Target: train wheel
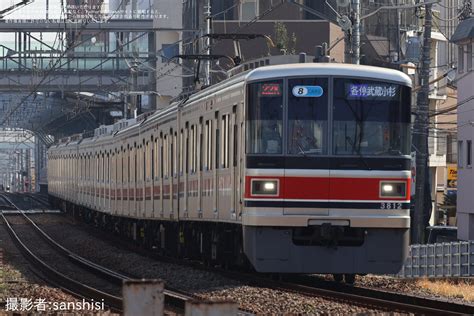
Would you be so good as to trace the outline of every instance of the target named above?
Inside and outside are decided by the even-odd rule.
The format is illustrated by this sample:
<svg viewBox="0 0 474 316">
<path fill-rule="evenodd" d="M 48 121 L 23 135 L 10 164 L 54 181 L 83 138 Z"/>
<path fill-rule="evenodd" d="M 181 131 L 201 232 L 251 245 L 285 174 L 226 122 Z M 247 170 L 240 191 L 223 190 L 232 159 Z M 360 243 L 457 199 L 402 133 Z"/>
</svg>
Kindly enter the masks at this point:
<svg viewBox="0 0 474 316">
<path fill-rule="evenodd" d="M 345 274 L 344 276 L 345 282 L 346 284 L 350 284 L 351 285 L 355 283 L 355 279 L 356 275 L 354 274 Z"/>
<path fill-rule="evenodd" d="M 344 275 L 342 274 L 333 274 L 334 281 L 338 282 L 342 282 L 343 280 Z"/>
</svg>

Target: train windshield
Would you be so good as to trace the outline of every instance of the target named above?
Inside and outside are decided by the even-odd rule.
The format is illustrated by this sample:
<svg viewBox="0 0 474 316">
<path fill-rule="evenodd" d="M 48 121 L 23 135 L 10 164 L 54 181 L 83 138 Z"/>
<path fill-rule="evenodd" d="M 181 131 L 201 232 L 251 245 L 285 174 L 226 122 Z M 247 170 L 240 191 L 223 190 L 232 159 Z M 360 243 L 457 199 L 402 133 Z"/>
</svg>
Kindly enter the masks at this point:
<svg viewBox="0 0 474 316">
<path fill-rule="evenodd" d="M 282 154 L 283 117 L 283 80 L 276 80 L 260 83 L 254 83 L 249 85 L 248 94 L 249 94 L 247 112 L 248 125 L 247 132 L 247 153 L 254 154 Z"/>
<path fill-rule="evenodd" d="M 328 106 L 328 78 L 300 78 L 298 79 L 289 79 L 288 100 L 288 154 L 297 155 L 305 155 L 309 154 L 314 155 L 327 154 L 327 146 L 326 142 L 327 136 Z"/>
<path fill-rule="evenodd" d="M 408 155 L 410 148 L 410 106 L 410 88 L 390 83 L 365 80 L 345 79 L 334 79 L 333 122 L 333 149 L 335 155 L 374 155 L 387 156 Z"/>
</svg>

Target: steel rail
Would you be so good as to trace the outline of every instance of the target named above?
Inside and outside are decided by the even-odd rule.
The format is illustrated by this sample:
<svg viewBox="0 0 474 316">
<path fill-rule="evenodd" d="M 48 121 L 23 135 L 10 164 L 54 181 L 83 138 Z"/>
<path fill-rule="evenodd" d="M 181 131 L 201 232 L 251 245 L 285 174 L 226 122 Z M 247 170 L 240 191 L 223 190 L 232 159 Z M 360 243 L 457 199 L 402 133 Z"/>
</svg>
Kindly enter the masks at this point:
<svg viewBox="0 0 474 316">
<path fill-rule="evenodd" d="M 47 281 L 59 286 L 77 297 L 87 297 L 99 301 L 103 300 L 106 305 L 117 311 L 122 311 L 122 298 L 109 294 L 72 279 L 65 275 L 57 271 L 34 254 L 21 240 L 5 216 L 2 211 L 1 216 L 13 240 L 19 249 L 30 263 L 32 264 L 35 270 L 39 270 L 43 275 L 47 277 Z"/>
<path fill-rule="evenodd" d="M 222 275 L 240 281 L 259 286 L 272 288 L 287 291 L 291 291 L 305 295 L 323 297 L 329 300 L 334 300 L 352 304 L 390 311 L 398 311 L 432 315 L 459 315 L 474 314 L 474 306 L 456 303 L 387 291 L 354 286 L 350 286 L 333 282 L 321 282 L 317 285 L 312 284 L 308 285 L 309 282 L 296 281 L 275 281 L 257 274 L 225 270 L 221 268 L 212 268 L 206 267 L 199 263 L 191 262 L 161 255 L 138 249 L 126 241 L 115 236 L 106 235 L 106 238 L 122 247 L 153 259 L 186 266 L 201 270 L 220 273 Z M 94 232 L 100 232 L 95 228 L 91 228 Z"/>
<path fill-rule="evenodd" d="M 109 269 L 88 260 L 70 251 L 55 241 L 45 232 L 24 212 L 19 208 L 9 199 L 5 197 L 10 203 L 18 209 L 20 213 L 26 220 L 41 236 L 46 241 L 61 254 L 66 257 L 75 264 L 80 266 L 86 269 L 92 273 L 117 285 L 122 285 L 125 280 L 138 279 L 131 276 L 122 274 Z M 165 299 L 165 304 L 184 311 L 186 301 L 199 299 L 197 297 L 179 290 L 170 288 L 167 285 L 164 291 Z M 2 213 L 2 216 L 9 227 L 11 227 L 7 221 Z M 123 304 L 120 297 L 120 304 Z"/>
</svg>

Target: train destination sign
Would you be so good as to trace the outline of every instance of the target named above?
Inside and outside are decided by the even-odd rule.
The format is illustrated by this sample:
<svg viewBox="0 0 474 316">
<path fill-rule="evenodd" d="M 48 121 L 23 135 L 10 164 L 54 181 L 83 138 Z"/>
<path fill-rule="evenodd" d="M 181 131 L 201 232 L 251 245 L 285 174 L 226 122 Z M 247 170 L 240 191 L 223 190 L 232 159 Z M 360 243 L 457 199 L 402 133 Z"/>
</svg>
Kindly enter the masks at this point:
<svg viewBox="0 0 474 316">
<path fill-rule="evenodd" d="M 266 83 L 261 86 L 260 95 L 260 96 L 265 97 L 270 97 L 281 96 L 281 91 L 280 84 L 276 83 Z"/>
<path fill-rule="evenodd" d="M 384 100 L 396 98 L 398 94 L 398 89 L 399 89 L 397 85 L 383 84 L 347 84 L 346 87 L 346 93 L 347 99 L 362 99 L 366 98 L 375 99 L 386 99 Z"/>
<path fill-rule="evenodd" d="M 324 92 L 322 87 L 320 86 L 297 86 L 293 87 L 292 92 L 295 97 L 320 97 L 322 96 Z"/>
</svg>

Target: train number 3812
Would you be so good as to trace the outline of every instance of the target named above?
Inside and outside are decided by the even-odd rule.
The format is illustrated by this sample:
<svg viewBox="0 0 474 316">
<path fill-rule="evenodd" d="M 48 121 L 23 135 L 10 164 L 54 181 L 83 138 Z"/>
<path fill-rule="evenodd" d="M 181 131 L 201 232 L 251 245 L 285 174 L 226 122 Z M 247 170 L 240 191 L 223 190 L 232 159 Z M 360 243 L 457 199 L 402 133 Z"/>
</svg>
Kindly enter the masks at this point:
<svg viewBox="0 0 474 316">
<path fill-rule="evenodd" d="M 380 204 L 380 209 L 388 209 L 386 210 L 393 209 L 402 209 L 402 203 L 396 202 L 384 202 Z"/>
</svg>

